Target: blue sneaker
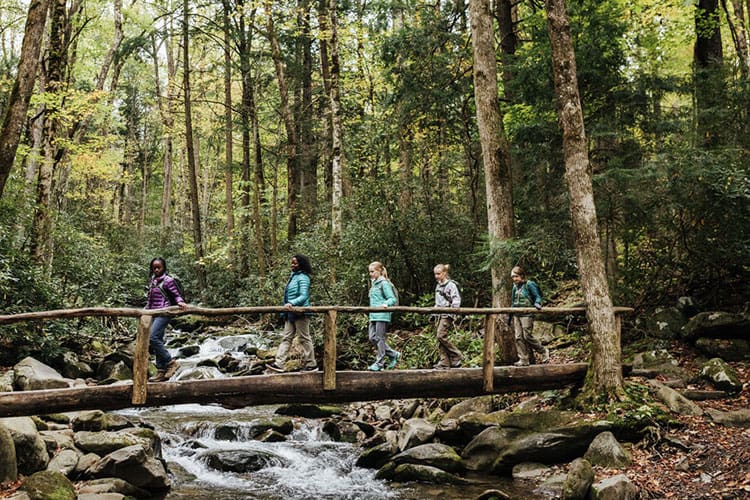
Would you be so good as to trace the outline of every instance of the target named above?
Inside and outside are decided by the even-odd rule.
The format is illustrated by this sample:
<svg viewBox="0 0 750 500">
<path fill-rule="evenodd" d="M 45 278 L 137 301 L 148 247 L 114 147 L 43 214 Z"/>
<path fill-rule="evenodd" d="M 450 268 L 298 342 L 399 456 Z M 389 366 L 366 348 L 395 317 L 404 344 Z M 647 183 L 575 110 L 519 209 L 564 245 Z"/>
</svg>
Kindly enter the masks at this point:
<svg viewBox="0 0 750 500">
<path fill-rule="evenodd" d="M 388 369 L 394 369 L 399 361 L 401 356 L 401 352 L 395 351 L 395 356 L 391 357 L 389 362 L 386 367 Z"/>
<path fill-rule="evenodd" d="M 368 367 L 368 370 L 371 371 L 382 371 L 383 369 L 384 368 L 380 365 L 376 363 L 374 363 Z"/>
</svg>

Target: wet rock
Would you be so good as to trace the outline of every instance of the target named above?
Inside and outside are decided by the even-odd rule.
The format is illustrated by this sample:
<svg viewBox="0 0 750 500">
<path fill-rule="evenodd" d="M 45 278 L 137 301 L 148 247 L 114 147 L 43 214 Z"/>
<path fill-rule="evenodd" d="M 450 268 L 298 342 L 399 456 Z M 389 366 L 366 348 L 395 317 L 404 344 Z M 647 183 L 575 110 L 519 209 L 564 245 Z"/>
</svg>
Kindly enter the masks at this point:
<svg viewBox="0 0 750 500">
<path fill-rule="evenodd" d="M 213 451 L 204 455 L 205 461 L 210 468 L 224 472 L 245 473 L 258 471 L 264 468 L 277 466 L 280 467 L 287 465 L 285 460 L 281 457 L 272 453 L 258 450 L 225 450 L 221 451 Z"/>
<path fill-rule="evenodd" d="M 363 452 L 356 461 L 356 466 L 365 468 L 378 469 L 382 468 L 387 463 L 388 463 L 394 455 L 399 451 L 395 443 L 386 441 Z"/>
<path fill-rule="evenodd" d="M 426 465 L 422 465 L 408 463 L 395 466 L 393 473 L 393 480 L 401 482 L 416 481 L 439 484 L 466 484 L 469 482 L 455 475 L 438 468 Z"/>
<path fill-rule="evenodd" d="M 413 464 L 424 465 L 438 468 L 448 472 L 458 472 L 463 471 L 465 467 L 461 458 L 452 447 L 438 443 L 429 443 L 407 449 L 392 458 L 392 461 L 398 465 L 403 464 Z"/>
<path fill-rule="evenodd" d="M 227 422 L 218 426 L 214 430 L 214 437 L 219 440 L 232 441 L 254 439 L 270 429 L 284 435 L 290 434 L 293 430 L 294 424 L 292 419 L 284 417 L 275 417 L 268 419 L 259 419 L 248 422 Z"/>
<path fill-rule="evenodd" d="M 514 479 L 531 479 L 540 477 L 549 471 L 549 467 L 543 464 L 531 462 L 525 462 L 514 465 L 511 475 Z"/>
<path fill-rule="evenodd" d="M 345 420 L 336 421 L 332 420 L 329 420 L 324 423 L 322 430 L 327 434 L 335 441 L 340 442 L 356 443 L 360 441 L 364 438 L 364 434 L 361 430 L 360 427 L 353 422 Z"/>
<path fill-rule="evenodd" d="M 494 489 L 489 489 L 481 493 L 475 500 L 510 500 L 513 498 L 508 494 L 502 490 Z"/>
<path fill-rule="evenodd" d="M 76 494 L 75 487 L 72 482 L 61 473 L 53 471 L 41 471 L 33 474 L 25 480 L 19 489 L 29 495 L 32 500 L 76 500 Z"/>
<path fill-rule="evenodd" d="M 83 451 L 95 453 L 101 456 L 108 454 L 120 449 L 139 445 L 147 449 L 152 453 L 152 442 L 150 438 L 146 437 L 138 436 L 125 430 L 113 432 L 109 431 L 94 432 L 84 431 L 76 432 L 74 436 L 74 440 L 77 447 Z"/>
<path fill-rule="evenodd" d="M 188 358 L 197 355 L 200 351 L 200 346 L 194 344 L 187 346 L 181 347 L 178 351 L 177 357 L 182 358 Z"/>
<path fill-rule="evenodd" d="M 276 431 L 269 429 L 255 438 L 257 441 L 264 442 L 283 442 L 287 440 L 286 436 Z"/>
<path fill-rule="evenodd" d="M 14 440 L 9 430 L 4 425 L 0 424 L 0 484 L 15 481 L 18 475 L 17 464 L 17 460 Z"/>
<path fill-rule="evenodd" d="M 10 433 L 14 442 L 17 461 L 18 473 L 26 475 L 30 475 L 34 473 L 45 469 L 49 461 L 49 455 L 47 451 L 45 443 L 38 431 L 33 420 L 29 417 L 13 417 L 11 418 L 0 419 L 0 425 L 4 425 Z"/>
<path fill-rule="evenodd" d="M 46 470 L 59 472 L 67 477 L 71 477 L 77 466 L 79 458 L 79 452 L 72 449 L 63 449 L 53 456 L 48 465 Z"/>
<path fill-rule="evenodd" d="M 81 500 L 81 495 L 103 495 L 109 493 L 117 494 L 139 498 L 147 498 L 152 495 L 146 490 L 137 487 L 122 479 L 116 478 L 103 478 L 82 482 L 79 486 L 79 500 Z"/>
<path fill-rule="evenodd" d="M 168 489 L 170 485 L 166 469 L 161 461 L 148 455 L 147 450 L 141 445 L 134 445 L 117 450 L 103 457 L 85 472 L 86 476 L 93 479 L 109 477 L 114 477 L 122 479 L 138 487 L 151 491 L 160 491 Z"/>
<path fill-rule="evenodd" d="M 486 429 L 477 435 L 464 449 L 462 455 L 466 468 L 475 471 L 490 471 L 500 451 L 506 447 L 518 436 L 519 432 L 517 429 L 510 429 L 497 427 L 493 426 Z"/>
<path fill-rule="evenodd" d="M 718 389 L 731 393 L 739 393 L 742 389 L 742 384 L 739 379 L 737 373 L 734 369 L 719 358 L 713 358 L 704 364 L 701 369 L 700 374 L 702 378 L 709 381 Z"/>
<path fill-rule="evenodd" d="M 334 406 L 319 405 L 307 404 L 290 404 L 280 406 L 276 411 L 277 414 L 282 415 L 314 419 L 317 418 L 329 418 L 343 413 L 342 407 Z"/>
<path fill-rule="evenodd" d="M 128 419 L 120 415 L 108 413 L 98 410 L 86 411 L 77 413 L 71 420 L 70 425 L 75 432 L 82 431 L 96 431 L 109 430 L 114 431 L 130 427 L 133 425 Z"/>
<path fill-rule="evenodd" d="M 101 382 L 103 384 L 109 384 L 120 381 L 132 380 L 133 376 L 132 369 L 123 361 L 115 361 L 109 360 L 102 363 L 97 371 L 97 377 Z"/>
<path fill-rule="evenodd" d="M 210 366 L 198 366 L 194 368 L 185 368 L 178 373 L 176 380 L 182 381 L 187 380 L 211 380 L 224 377 L 218 369 L 218 368 Z"/>
<path fill-rule="evenodd" d="M 590 487 L 593 483 L 595 475 L 591 463 L 586 460 L 581 458 L 577 458 L 571 464 L 562 486 L 562 500 L 586 500 Z"/>
<path fill-rule="evenodd" d="M 436 427 L 425 419 L 418 418 L 414 418 L 406 421 L 399 432 L 398 444 L 399 450 L 403 451 L 410 448 L 429 442 L 435 434 Z"/>
<path fill-rule="evenodd" d="M 611 432 L 605 431 L 594 438 L 583 457 L 593 466 L 600 466 L 612 468 L 620 468 L 631 464 L 631 456 L 616 439 Z"/>
<path fill-rule="evenodd" d="M 638 487 L 627 478 L 623 473 L 592 484 L 590 490 L 590 496 L 591 500 L 633 500 L 637 498 L 639 493 Z"/>
<path fill-rule="evenodd" d="M 78 462 L 74 470 L 74 477 L 79 477 L 83 475 L 87 469 L 91 467 L 101 459 L 101 456 L 94 453 L 87 453 L 79 457 Z"/>
</svg>

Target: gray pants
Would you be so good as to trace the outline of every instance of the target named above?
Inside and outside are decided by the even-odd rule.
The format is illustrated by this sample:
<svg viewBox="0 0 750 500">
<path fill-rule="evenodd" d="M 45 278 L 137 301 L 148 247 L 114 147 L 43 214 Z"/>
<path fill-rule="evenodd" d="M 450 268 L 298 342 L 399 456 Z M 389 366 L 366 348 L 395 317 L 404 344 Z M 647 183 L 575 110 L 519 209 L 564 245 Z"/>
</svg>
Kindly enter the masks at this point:
<svg viewBox="0 0 750 500">
<path fill-rule="evenodd" d="M 534 318 L 530 316 L 521 316 L 513 315 L 513 322 L 515 343 L 518 354 L 519 360 L 524 363 L 529 363 L 529 357 L 532 352 L 538 352 L 542 354 L 546 351 L 540 341 L 533 336 L 533 330 Z"/>
<path fill-rule="evenodd" d="M 386 344 L 387 329 L 388 323 L 383 321 L 370 321 L 368 328 L 369 341 L 377 347 L 377 356 L 376 363 L 382 367 L 385 365 L 385 357 L 395 357 L 398 353 Z"/>
<path fill-rule="evenodd" d="M 277 350 L 276 359 L 276 365 L 283 368 L 287 360 L 288 352 L 295 335 L 299 336 L 301 350 L 302 348 L 304 366 L 310 368 L 317 367 L 314 352 L 314 348 L 309 328 L 310 324 L 310 318 L 306 316 L 301 316 L 292 321 L 285 321 L 285 326 L 282 335 L 282 341 Z"/>
</svg>

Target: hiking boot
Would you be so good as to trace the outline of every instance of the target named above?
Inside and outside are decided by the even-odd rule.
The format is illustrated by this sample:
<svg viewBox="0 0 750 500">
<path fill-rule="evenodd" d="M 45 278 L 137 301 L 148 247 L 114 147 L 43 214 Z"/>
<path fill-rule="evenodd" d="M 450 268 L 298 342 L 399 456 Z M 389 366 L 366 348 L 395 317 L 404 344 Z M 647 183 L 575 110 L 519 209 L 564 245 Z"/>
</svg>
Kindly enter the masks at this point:
<svg viewBox="0 0 750 500">
<path fill-rule="evenodd" d="M 461 362 L 460 360 L 456 362 L 451 364 L 450 367 L 453 368 L 460 368 L 462 365 L 462 360 Z"/>
<path fill-rule="evenodd" d="M 514 363 L 514 366 L 527 366 L 530 364 L 528 363 L 530 362 L 526 361 L 519 360 Z"/>
<path fill-rule="evenodd" d="M 274 372 L 281 373 L 285 372 L 285 369 L 279 366 L 274 362 L 275 363 L 272 363 L 266 364 L 266 368 Z"/>
<path fill-rule="evenodd" d="M 446 370 L 451 368 L 450 365 L 445 364 L 441 363 L 438 363 L 433 366 L 433 369 L 442 370 Z"/>
<path fill-rule="evenodd" d="M 304 372 L 318 372 L 319 370 L 317 366 L 306 366 L 301 370 Z"/>
<path fill-rule="evenodd" d="M 165 380 L 164 374 L 165 375 L 166 370 L 160 369 L 158 369 L 156 374 L 152 377 L 147 380 L 150 382 L 160 382 Z"/>
<path fill-rule="evenodd" d="M 546 346 L 544 349 L 543 355 L 542 353 L 541 363 L 549 363 L 550 359 L 550 355 L 549 350 Z"/>
<path fill-rule="evenodd" d="M 377 363 L 374 363 L 368 367 L 368 370 L 371 371 L 383 371 L 383 366 L 382 366 Z"/>
<path fill-rule="evenodd" d="M 386 367 L 388 369 L 394 369 L 399 361 L 401 356 L 401 352 L 395 351 L 395 356 L 391 357 L 389 362 Z"/>
<path fill-rule="evenodd" d="M 176 372 L 179 367 L 179 365 L 176 360 L 172 359 L 169 363 L 166 368 L 163 376 L 164 380 L 169 380 Z"/>
</svg>

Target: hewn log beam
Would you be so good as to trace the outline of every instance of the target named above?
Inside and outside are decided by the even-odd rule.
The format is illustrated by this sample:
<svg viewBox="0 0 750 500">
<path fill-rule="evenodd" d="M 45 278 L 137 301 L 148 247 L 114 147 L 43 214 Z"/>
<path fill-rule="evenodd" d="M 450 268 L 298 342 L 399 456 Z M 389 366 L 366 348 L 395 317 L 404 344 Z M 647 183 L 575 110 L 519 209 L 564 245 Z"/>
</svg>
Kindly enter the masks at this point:
<svg viewBox="0 0 750 500">
<path fill-rule="evenodd" d="M 149 407 L 189 403 L 216 404 L 232 407 L 292 403 L 329 403 L 394 399 L 423 398 L 470 397 L 485 394 L 482 367 L 447 370 L 398 370 L 376 373 L 356 371 L 340 371 L 336 373 L 337 390 L 325 390 L 322 381 L 323 373 L 295 373 L 238 377 L 209 380 L 196 380 L 177 382 L 149 383 L 146 401 L 140 406 Z M 63 389 L 0 393 L 0 417 L 32 415 L 92 409 L 111 410 L 133 407 L 132 399 L 133 385 L 123 384 Z M 493 393 L 548 390 L 582 382 L 587 370 L 587 363 L 561 365 L 534 365 L 526 367 L 494 367 Z"/>
</svg>

